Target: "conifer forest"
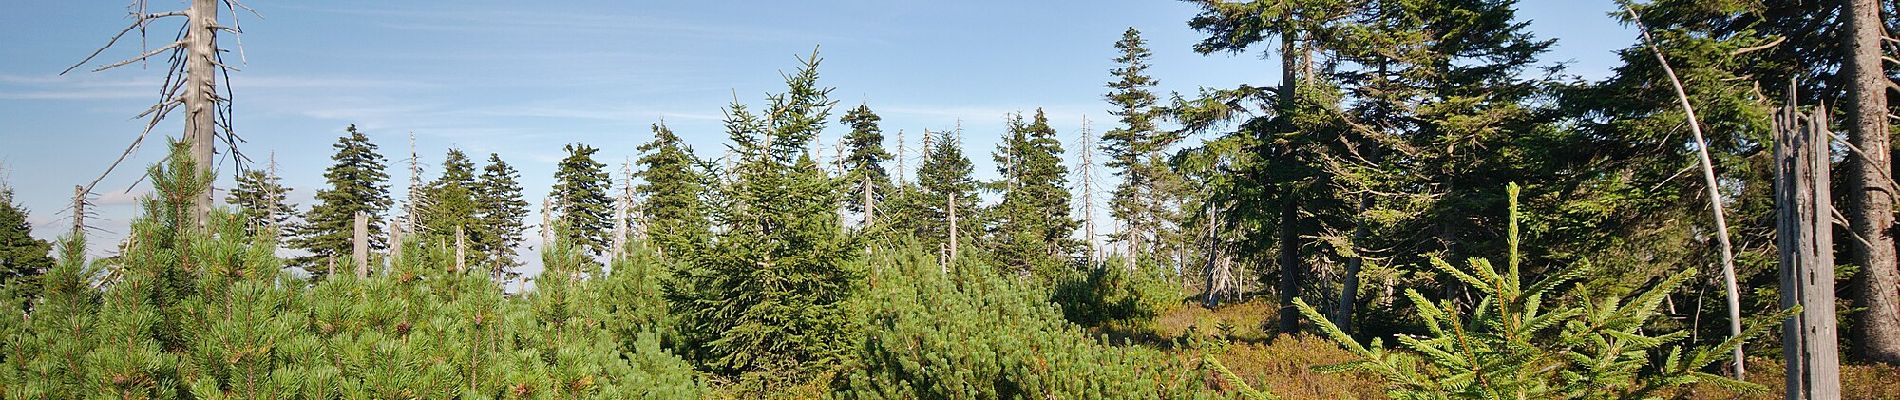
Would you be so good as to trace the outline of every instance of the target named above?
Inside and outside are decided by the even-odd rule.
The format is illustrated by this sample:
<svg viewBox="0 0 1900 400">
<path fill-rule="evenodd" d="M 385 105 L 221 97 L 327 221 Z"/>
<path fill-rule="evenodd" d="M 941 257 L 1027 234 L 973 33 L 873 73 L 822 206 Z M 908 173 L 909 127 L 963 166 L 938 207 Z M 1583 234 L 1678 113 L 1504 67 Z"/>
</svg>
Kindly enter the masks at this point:
<svg viewBox="0 0 1900 400">
<path fill-rule="evenodd" d="M 272 149 L 246 140 L 280 133 L 244 130 L 246 93 L 241 35 L 270 28 L 281 1 L 178 0 L 134 3 L 124 30 L 95 32 L 100 48 L 69 48 L 70 76 L 124 68 L 160 84 L 151 108 L 115 110 L 145 127 L 102 144 L 121 157 L 5 167 L 15 177 L 42 169 L 77 169 L 100 177 L 76 182 L 65 209 L 26 208 L 15 186 L 0 183 L 0 399 L 1900 399 L 1900 273 L 1893 133 L 1900 105 L 1900 5 L 1876 0 L 1620 0 L 1596 15 L 1633 31 L 1600 80 L 1564 73 L 1549 53 L 1557 41 L 1625 39 L 1554 37 L 1533 30 L 1516 0 L 1184 0 L 1194 13 L 1174 26 L 1199 57 L 1238 57 L 1270 80 L 1168 92 L 1148 33 L 1132 27 L 1086 50 L 1113 68 L 1070 72 L 1100 83 L 1093 122 L 1071 124 L 1035 107 L 1000 116 L 1002 130 L 895 126 L 878 102 L 832 84 L 825 44 L 742 69 L 778 82 L 735 89 L 714 130 L 643 120 L 638 146 L 544 139 L 557 160 L 455 146 L 430 148 L 369 123 L 310 128 L 335 138 L 323 149 Z M 101 241 L 93 211 L 110 178 L 145 187 L 128 229 Z M 292 187 L 276 160 L 292 153 L 324 163 L 319 184 Z M 8 130 L 0 145 L 25 154 L 25 133 Z"/>
</svg>

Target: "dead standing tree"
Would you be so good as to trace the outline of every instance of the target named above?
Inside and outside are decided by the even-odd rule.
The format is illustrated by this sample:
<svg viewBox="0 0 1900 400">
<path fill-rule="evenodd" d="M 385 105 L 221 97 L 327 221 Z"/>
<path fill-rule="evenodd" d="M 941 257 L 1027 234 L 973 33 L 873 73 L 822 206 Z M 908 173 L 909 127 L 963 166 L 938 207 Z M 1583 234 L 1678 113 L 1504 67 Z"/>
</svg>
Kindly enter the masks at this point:
<svg viewBox="0 0 1900 400">
<path fill-rule="evenodd" d="M 231 68 L 223 62 L 222 55 L 226 50 L 217 46 L 217 37 L 220 31 L 229 32 L 238 40 L 241 59 L 241 31 L 237 10 L 257 13 L 237 0 L 189 0 L 189 7 L 183 10 L 148 13 L 146 0 L 135 0 L 129 8 L 132 22 L 81 61 L 61 72 L 61 76 L 87 64 L 134 30 L 138 30 L 142 53 L 130 58 L 98 67 L 91 71 L 97 72 L 145 61 L 160 54 L 168 54 L 167 71 L 158 102 L 135 116 L 147 120 L 140 134 L 104 172 L 84 187 L 88 192 L 138 149 L 145 138 L 156 125 L 182 105 L 185 115 L 183 139 L 189 145 L 190 153 L 200 173 L 209 173 L 213 167 L 216 141 L 222 140 L 241 165 L 242 155 L 236 151 L 236 144 L 243 141 L 232 130 L 231 93 L 228 85 L 220 86 L 218 77 L 223 76 L 228 83 Z M 153 23 L 170 17 L 184 17 L 187 21 L 180 26 L 176 41 L 154 48 L 145 47 L 146 33 Z M 194 198 L 192 219 L 201 226 L 209 210 L 213 188 L 208 184 L 202 193 Z M 218 15 L 224 10 L 231 10 L 231 25 L 220 25 Z"/>
<path fill-rule="evenodd" d="M 1831 203 L 1828 116 L 1825 107 L 1816 106 L 1811 115 L 1803 115 L 1794 104 L 1794 96 L 1790 92 L 1789 99 L 1774 115 L 1775 199 L 1777 214 L 1777 245 L 1779 249 L 1780 307 L 1786 309 L 1800 306 L 1801 311 L 1784 322 L 1782 343 L 1785 369 L 1786 400 L 1840 399 L 1839 363 L 1835 292 L 1833 224 L 1836 213 Z"/>
</svg>

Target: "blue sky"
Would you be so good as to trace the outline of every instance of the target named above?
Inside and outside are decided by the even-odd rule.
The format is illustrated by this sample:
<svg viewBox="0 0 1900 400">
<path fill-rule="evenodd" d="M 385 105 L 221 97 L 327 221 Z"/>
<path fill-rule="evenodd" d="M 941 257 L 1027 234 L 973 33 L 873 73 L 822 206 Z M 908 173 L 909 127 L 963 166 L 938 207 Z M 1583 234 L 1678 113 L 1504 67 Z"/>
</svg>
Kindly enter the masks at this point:
<svg viewBox="0 0 1900 400">
<path fill-rule="evenodd" d="M 403 190 L 408 135 L 414 133 L 429 179 L 446 148 L 459 147 L 480 160 L 493 151 L 521 169 L 528 197 L 539 204 L 566 142 L 594 144 L 614 170 L 651 136 L 649 125 L 663 119 L 708 159 L 722 155 L 721 109 L 735 98 L 752 105 L 783 86 L 779 72 L 794 68 L 799 57 L 822 45 L 821 81 L 841 103 L 833 117 L 862 102 L 881 114 L 888 137 L 903 129 L 914 150 L 920 131 L 964 128 L 966 152 L 977 162 L 979 177 L 995 175 L 988 156 L 1007 113 L 1045 108 L 1056 128 L 1072 141 L 1085 115 L 1098 132 L 1114 123 L 1102 96 L 1120 32 L 1134 26 L 1149 40 L 1160 91 L 1190 93 L 1203 86 L 1272 85 L 1278 80 L 1278 64 L 1260 53 L 1200 56 L 1189 49 L 1200 36 L 1184 24 L 1196 11 L 1192 4 L 1170 1 L 1012 2 L 999 1 L 665 2 L 639 1 L 251 1 L 264 18 L 242 13 L 244 66 L 232 76 L 243 152 L 260 161 L 273 151 L 296 204 L 308 208 L 337 136 L 352 122 L 370 135 L 391 161 L 395 192 Z M 56 75 L 128 23 L 122 1 L 21 2 L 0 16 L 0 37 L 14 38 L 0 48 L 0 165 L 43 238 L 61 234 L 72 186 L 92 179 L 134 138 L 143 123 L 131 117 L 154 101 L 163 69 L 131 66 L 105 72 Z M 1571 73 L 1601 78 L 1617 63 L 1612 51 L 1632 43 L 1635 34 L 1606 15 L 1616 7 L 1608 0 L 1532 0 L 1519 5 L 1536 36 L 1560 40 L 1545 62 L 1571 62 Z M 133 185 L 143 168 L 164 155 L 156 137 L 101 185 L 95 251 L 117 243 L 134 213 L 133 200 L 150 187 Z M 107 62 L 138 53 L 133 40 L 101 55 Z M 834 122 L 823 138 L 828 145 L 846 130 Z M 152 1 L 153 11 L 183 6 L 183 1 Z M 160 28 L 151 35 L 152 44 L 168 40 L 174 31 Z M 178 124 L 163 124 L 153 135 L 176 135 Z M 222 165 L 221 186 L 228 185 L 231 164 Z"/>
</svg>

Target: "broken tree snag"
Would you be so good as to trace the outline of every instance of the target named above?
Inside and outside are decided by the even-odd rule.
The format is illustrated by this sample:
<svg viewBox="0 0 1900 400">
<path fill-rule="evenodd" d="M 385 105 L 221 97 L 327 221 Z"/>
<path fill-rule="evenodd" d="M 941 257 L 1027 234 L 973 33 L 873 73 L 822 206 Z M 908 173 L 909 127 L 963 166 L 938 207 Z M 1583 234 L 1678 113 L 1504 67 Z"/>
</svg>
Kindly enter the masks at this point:
<svg viewBox="0 0 1900 400">
<path fill-rule="evenodd" d="M 359 211 L 354 214 L 352 233 L 353 250 L 352 255 L 358 278 L 367 278 L 369 273 L 368 258 L 369 251 L 368 228 L 368 215 L 364 212 Z"/>
<path fill-rule="evenodd" d="M 1828 117 L 1825 107 L 1816 106 L 1811 115 L 1803 115 L 1798 111 L 1791 92 L 1786 103 L 1774 115 L 1775 196 L 1779 258 L 1780 307 L 1785 309 L 1800 306 L 1802 311 L 1783 322 L 1783 341 L 1786 400 L 1840 399 L 1839 367 L 1832 232 L 1835 212 L 1831 204 Z"/>
<path fill-rule="evenodd" d="M 187 144 L 198 173 L 209 174 L 213 167 L 216 141 L 223 140 L 235 160 L 242 166 L 243 157 L 234 146 L 239 141 L 232 129 L 229 86 L 221 88 L 217 77 L 235 69 L 221 62 L 221 54 L 227 50 L 218 47 L 217 38 L 220 31 L 229 32 L 239 40 L 241 53 L 241 30 L 237 22 L 237 9 L 255 12 L 236 0 L 189 0 L 187 9 L 152 13 L 145 12 L 145 0 L 135 0 L 132 6 L 132 22 L 76 64 L 61 71 L 62 75 L 89 63 L 134 30 L 139 30 L 141 50 L 136 56 L 94 68 L 96 72 L 147 61 L 161 54 L 168 54 L 167 73 L 160 90 L 159 100 L 136 117 L 147 119 L 144 128 L 125 150 L 99 176 L 86 185 L 89 191 L 139 148 L 143 140 L 158 123 L 180 107 L 184 107 L 183 139 Z M 183 17 L 185 21 L 176 40 L 155 48 L 143 48 L 145 33 L 153 22 L 172 17 Z M 210 208 L 214 187 L 208 186 L 193 198 L 190 216 L 193 223 L 203 227 Z M 220 11 L 232 10 L 232 25 L 225 26 L 218 23 Z"/>
<path fill-rule="evenodd" d="M 71 231 L 74 238 L 82 238 L 85 234 L 85 218 L 87 214 L 87 199 L 88 193 L 86 187 L 82 185 L 76 185 L 71 207 L 72 213 L 72 222 Z"/>
<path fill-rule="evenodd" d="M 403 224 L 399 222 L 389 224 L 390 234 L 390 246 L 389 250 L 390 258 L 389 262 L 392 267 L 397 263 L 402 262 L 402 257 L 404 244 L 403 231 Z"/>
<path fill-rule="evenodd" d="M 464 229 L 462 225 L 457 225 L 455 229 L 455 241 L 456 245 L 455 252 L 456 258 L 453 272 L 459 273 L 466 270 L 466 238 Z"/>
<path fill-rule="evenodd" d="M 958 254 L 959 248 L 959 222 L 957 212 L 957 193 L 951 192 L 948 197 L 948 218 L 949 224 L 948 237 L 949 241 L 948 256 L 950 260 L 954 260 Z"/>
</svg>

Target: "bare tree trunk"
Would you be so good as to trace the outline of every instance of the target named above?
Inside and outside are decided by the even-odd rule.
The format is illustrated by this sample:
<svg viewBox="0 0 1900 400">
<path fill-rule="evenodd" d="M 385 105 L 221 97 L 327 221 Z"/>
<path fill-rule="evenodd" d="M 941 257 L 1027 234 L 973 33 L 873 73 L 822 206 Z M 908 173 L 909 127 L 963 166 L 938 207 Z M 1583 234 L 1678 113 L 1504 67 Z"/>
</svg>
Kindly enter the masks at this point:
<svg viewBox="0 0 1900 400">
<path fill-rule="evenodd" d="M 862 198 L 861 202 L 863 210 L 863 225 L 868 226 L 874 223 L 876 206 L 873 191 L 873 186 L 871 181 L 871 177 L 867 174 L 862 178 L 861 189 Z"/>
<path fill-rule="evenodd" d="M 389 251 L 390 257 L 390 263 L 392 267 L 396 263 L 401 262 L 403 258 L 404 228 L 402 223 L 393 223 L 389 225 L 390 233 L 390 247 Z"/>
<path fill-rule="evenodd" d="M 1294 306 L 1294 300 L 1298 298 L 1300 278 L 1298 234 L 1296 230 L 1298 215 L 1297 195 L 1291 186 L 1283 186 L 1280 194 L 1280 209 L 1278 246 L 1280 251 L 1278 262 L 1281 274 L 1278 287 L 1279 301 L 1279 329 L 1283 334 L 1297 331 L 1300 317 Z M 1302 78 L 1304 52 L 1293 33 L 1284 31 L 1280 36 L 1281 40 L 1282 82 L 1279 95 L 1280 109 L 1291 109 L 1297 98 L 1297 88 Z M 1290 158 L 1294 155 L 1289 149 L 1280 149 L 1283 157 Z"/>
<path fill-rule="evenodd" d="M 1725 287 L 1731 337 L 1741 336 L 1740 294 L 1735 273 L 1734 257 L 1728 233 L 1719 182 L 1714 172 L 1710 155 L 1695 111 L 1690 102 L 1683 85 L 1661 50 L 1652 40 L 1633 9 L 1629 9 L 1631 19 L 1635 22 L 1645 41 L 1672 84 L 1680 104 L 1688 120 L 1688 126 L 1697 145 L 1698 155 L 1714 218 L 1716 238 L 1721 251 L 1723 280 Z M 1734 377 L 1739 380 L 1745 376 L 1745 361 L 1741 342 L 1732 351 Z M 1886 151 L 1883 140 L 1882 152 Z"/>
<path fill-rule="evenodd" d="M 1787 103 L 1775 115 L 1775 159 L 1777 170 L 1775 185 L 1777 216 L 1777 246 L 1780 251 L 1780 307 L 1802 307 L 1801 313 L 1784 321 L 1783 330 L 1786 400 L 1840 399 L 1839 361 L 1835 315 L 1833 243 L 1832 234 L 1834 213 L 1830 195 L 1828 114 L 1824 107 L 1816 107 L 1812 116 L 1803 118 L 1796 108 L 1791 84 Z"/>
<path fill-rule="evenodd" d="M 1349 333 L 1353 332 L 1353 318 L 1357 301 L 1360 282 L 1359 275 L 1363 267 L 1364 258 L 1360 251 L 1359 244 L 1364 241 L 1368 233 L 1363 221 L 1358 221 L 1355 226 L 1349 245 L 1353 254 L 1346 257 L 1343 286 L 1337 307 L 1332 321 L 1341 331 Z M 1370 207 L 1371 200 L 1368 194 L 1361 194 L 1356 211 L 1361 214 Z"/>
<path fill-rule="evenodd" d="M 1230 264 L 1224 262 L 1221 253 L 1222 248 L 1219 233 L 1219 224 L 1216 219 L 1216 208 L 1209 203 L 1206 207 L 1205 233 L 1203 250 L 1205 258 L 1204 273 L 1204 306 L 1211 308 L 1219 304 L 1220 300 L 1230 296 L 1233 286 L 1233 273 Z"/>
<path fill-rule="evenodd" d="M 183 96 L 187 115 L 184 137 L 190 145 L 191 154 L 199 174 L 208 174 L 212 171 L 216 126 L 216 84 L 214 64 L 217 48 L 214 40 L 217 27 L 218 0 L 192 0 L 189 12 L 189 23 L 185 39 L 187 58 L 187 72 Z M 213 188 L 208 184 L 203 192 L 194 198 L 192 219 L 202 227 L 208 214 Z"/>
<path fill-rule="evenodd" d="M 955 260 L 959 251 L 959 222 L 957 212 L 957 193 L 951 192 L 948 197 L 948 215 L 949 225 L 948 230 L 949 248 L 948 253 L 950 259 Z"/>
<path fill-rule="evenodd" d="M 1097 234 L 1093 196 L 1093 167 L 1092 156 L 1096 150 L 1093 144 L 1093 138 L 1089 121 L 1086 116 L 1082 116 L 1082 135 L 1081 157 L 1081 166 L 1080 170 L 1081 178 L 1083 210 L 1084 236 L 1089 254 L 1087 259 L 1091 267 L 1096 266 L 1099 261 L 1100 252 L 1097 247 Z"/>
<path fill-rule="evenodd" d="M 544 197 L 541 215 L 541 220 L 542 252 L 547 251 L 547 247 L 551 245 L 554 239 L 553 218 L 553 210 L 552 195 Z"/>
<path fill-rule="evenodd" d="M 352 255 L 359 278 L 367 278 L 369 273 L 368 257 L 369 253 L 368 226 L 368 215 L 360 211 L 354 214 L 352 237 L 353 251 Z"/>
<path fill-rule="evenodd" d="M 85 226 L 85 218 L 87 214 L 88 194 L 85 185 L 76 185 L 71 207 L 72 211 L 72 218 L 71 235 L 76 238 L 83 238 L 86 233 Z"/>
<path fill-rule="evenodd" d="M 1882 64 L 1880 3 L 1874 0 L 1848 0 L 1845 18 L 1843 74 L 1849 80 L 1847 113 L 1850 143 L 1860 150 L 1863 157 L 1850 158 L 1847 170 L 1847 216 L 1852 231 L 1861 238 L 1861 242 L 1850 242 L 1850 263 L 1864 267 L 1861 276 L 1854 280 L 1857 305 L 1864 307 L 1859 328 L 1861 348 L 1867 359 L 1891 363 L 1900 362 L 1900 271 L 1896 271 L 1893 206 L 1894 191 L 1885 173 L 1891 166 L 1886 90 L 1893 83 L 1886 78 Z"/>
<path fill-rule="evenodd" d="M 463 225 L 456 225 L 455 238 L 456 243 L 455 252 L 456 258 L 453 271 L 458 273 L 466 270 L 466 235 Z"/>
<path fill-rule="evenodd" d="M 1300 316 L 1294 305 L 1294 300 L 1298 297 L 1302 275 L 1302 269 L 1299 265 L 1299 245 L 1296 227 L 1298 215 L 1297 205 L 1291 198 L 1292 194 L 1290 190 L 1282 195 L 1289 197 L 1282 200 L 1278 243 L 1280 251 L 1278 258 L 1281 274 L 1278 287 L 1280 308 L 1278 325 L 1280 333 L 1292 333 L 1298 330 Z"/>
</svg>

